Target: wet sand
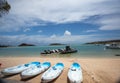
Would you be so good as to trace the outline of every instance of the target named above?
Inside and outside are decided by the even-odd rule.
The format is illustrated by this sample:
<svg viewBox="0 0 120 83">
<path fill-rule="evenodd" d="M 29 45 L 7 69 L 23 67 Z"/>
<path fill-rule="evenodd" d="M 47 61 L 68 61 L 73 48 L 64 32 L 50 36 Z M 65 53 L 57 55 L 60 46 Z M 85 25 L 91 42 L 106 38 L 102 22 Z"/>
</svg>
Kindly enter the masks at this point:
<svg viewBox="0 0 120 83">
<path fill-rule="evenodd" d="M 8 67 L 15 66 L 19 64 L 27 63 L 33 61 L 38 61 L 42 62 L 46 61 L 50 61 L 52 66 L 58 62 L 63 62 L 65 66 L 64 70 L 60 76 L 54 81 L 51 83 L 67 83 L 67 76 L 68 70 L 70 66 L 73 62 L 77 62 L 80 63 L 81 66 L 83 71 L 83 83 L 117 83 L 120 79 L 120 58 L 116 59 L 108 58 L 64 58 L 48 57 L 0 57 L 0 63 L 2 64 L 0 68 L 0 70 L 1 70 Z M 26 80 L 21 80 L 20 75 L 20 74 L 15 75 L 6 77 L 4 77 L 4 79 L 8 80 L 12 80 L 24 82 L 33 83 L 40 83 L 41 81 L 41 77 L 42 73 L 38 75 L 33 78 Z M 3 76 L 1 74 L 1 78 L 3 79 Z"/>
</svg>

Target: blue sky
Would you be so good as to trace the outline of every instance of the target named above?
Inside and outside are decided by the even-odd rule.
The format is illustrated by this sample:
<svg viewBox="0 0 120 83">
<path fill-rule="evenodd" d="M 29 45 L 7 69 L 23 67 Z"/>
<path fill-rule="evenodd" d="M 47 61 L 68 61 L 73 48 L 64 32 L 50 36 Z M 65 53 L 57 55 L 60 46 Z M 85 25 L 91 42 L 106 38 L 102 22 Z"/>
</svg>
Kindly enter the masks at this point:
<svg viewBox="0 0 120 83">
<path fill-rule="evenodd" d="M 11 6 L 11 9 L 9 13 L 0 18 L 0 43 L 3 44 L 17 45 L 23 42 L 27 43 L 31 43 L 39 45 L 43 44 L 56 43 L 61 43 L 76 44 L 89 42 L 94 41 L 107 40 L 116 39 L 120 39 L 120 10 L 119 12 L 120 7 L 119 5 L 120 1 L 118 0 L 67 0 L 19 0 L 8 0 Z"/>
</svg>

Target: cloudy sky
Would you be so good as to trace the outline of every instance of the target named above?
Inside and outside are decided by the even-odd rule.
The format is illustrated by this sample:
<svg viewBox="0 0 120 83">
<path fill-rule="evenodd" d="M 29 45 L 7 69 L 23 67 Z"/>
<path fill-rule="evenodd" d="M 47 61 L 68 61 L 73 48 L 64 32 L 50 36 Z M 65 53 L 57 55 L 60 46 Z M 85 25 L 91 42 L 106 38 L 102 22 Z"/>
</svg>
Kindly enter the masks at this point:
<svg viewBox="0 0 120 83">
<path fill-rule="evenodd" d="M 17 45 L 23 42 L 27 43 L 31 43 L 39 45 L 42 44 L 47 44 L 55 42 L 60 43 L 70 43 L 68 44 L 77 43 L 83 43 L 93 41 L 103 40 L 120 39 L 120 4 L 119 6 L 120 0 L 8 0 L 8 2 L 11 6 L 10 12 L 4 16 L 0 17 L 0 44 L 4 44 Z"/>
</svg>

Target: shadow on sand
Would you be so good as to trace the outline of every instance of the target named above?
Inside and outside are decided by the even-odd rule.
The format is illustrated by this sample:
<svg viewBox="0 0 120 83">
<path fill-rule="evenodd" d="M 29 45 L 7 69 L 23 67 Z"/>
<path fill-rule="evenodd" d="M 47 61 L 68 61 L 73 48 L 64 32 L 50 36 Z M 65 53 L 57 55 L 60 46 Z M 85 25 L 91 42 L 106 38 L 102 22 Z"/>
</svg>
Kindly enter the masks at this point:
<svg viewBox="0 0 120 83">
<path fill-rule="evenodd" d="M 8 78 L 19 74 L 17 73 L 18 74 L 7 75 L 3 76 L 5 75 L 1 76 L 1 78 Z"/>
<path fill-rule="evenodd" d="M 0 78 L 0 83 L 26 83 L 28 82 L 23 82 L 15 80 L 6 79 Z"/>
<path fill-rule="evenodd" d="M 67 83 L 70 83 L 68 76 L 67 78 Z"/>
</svg>

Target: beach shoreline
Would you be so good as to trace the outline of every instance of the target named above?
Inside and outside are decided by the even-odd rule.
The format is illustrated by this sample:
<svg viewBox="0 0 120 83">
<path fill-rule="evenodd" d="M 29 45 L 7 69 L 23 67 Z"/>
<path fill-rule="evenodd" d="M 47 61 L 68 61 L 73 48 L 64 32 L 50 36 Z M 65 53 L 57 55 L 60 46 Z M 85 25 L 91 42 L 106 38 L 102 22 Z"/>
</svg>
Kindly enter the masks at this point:
<svg viewBox="0 0 120 83">
<path fill-rule="evenodd" d="M 75 58 L 69 57 L 63 57 L 65 58 L 59 57 L 50 57 L 46 56 L 38 57 L 34 56 L 36 57 L 0 57 L 0 63 L 2 63 L 1 68 L 0 66 L 0 70 L 4 70 L 2 69 L 13 66 L 20 64 L 27 63 L 33 61 L 40 61 L 41 63 L 46 61 L 50 61 L 52 66 L 58 62 L 63 62 L 65 66 L 64 70 L 60 76 L 60 77 L 55 80 L 54 83 L 67 83 L 67 76 L 68 70 L 70 66 L 73 62 L 77 62 L 80 63 L 81 66 L 83 71 L 83 83 L 116 83 L 119 79 L 120 81 L 120 74 L 119 76 L 120 70 L 120 58 L 81 58 L 83 57 L 78 58 L 74 57 Z M 40 83 L 41 81 L 41 75 L 43 74 L 40 74 L 35 77 L 24 82 L 36 83 Z M 6 79 L 12 80 L 16 80 L 20 81 L 21 79 L 19 74 L 9 77 L 5 78 Z"/>
</svg>

